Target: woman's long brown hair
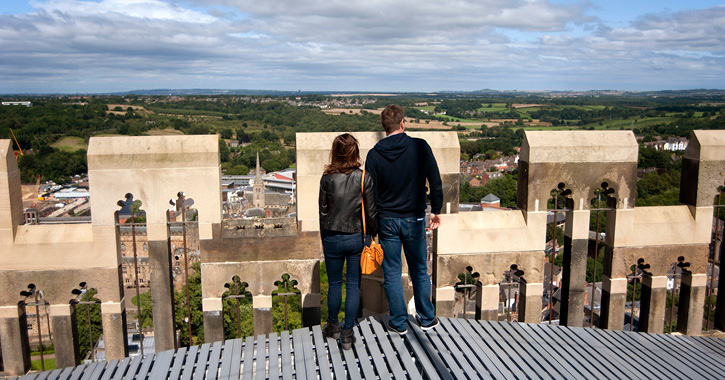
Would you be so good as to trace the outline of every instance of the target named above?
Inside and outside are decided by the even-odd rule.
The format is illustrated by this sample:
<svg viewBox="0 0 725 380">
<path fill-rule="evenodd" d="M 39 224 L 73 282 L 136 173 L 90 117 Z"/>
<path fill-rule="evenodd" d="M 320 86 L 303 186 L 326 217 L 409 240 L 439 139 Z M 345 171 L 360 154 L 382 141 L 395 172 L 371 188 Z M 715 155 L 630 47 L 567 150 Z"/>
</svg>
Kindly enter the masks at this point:
<svg viewBox="0 0 725 380">
<path fill-rule="evenodd" d="M 336 137 L 333 142 L 330 154 L 330 164 L 325 166 L 324 174 L 342 173 L 346 174 L 361 166 L 359 154 L 359 148 L 357 139 L 347 132 Z"/>
</svg>

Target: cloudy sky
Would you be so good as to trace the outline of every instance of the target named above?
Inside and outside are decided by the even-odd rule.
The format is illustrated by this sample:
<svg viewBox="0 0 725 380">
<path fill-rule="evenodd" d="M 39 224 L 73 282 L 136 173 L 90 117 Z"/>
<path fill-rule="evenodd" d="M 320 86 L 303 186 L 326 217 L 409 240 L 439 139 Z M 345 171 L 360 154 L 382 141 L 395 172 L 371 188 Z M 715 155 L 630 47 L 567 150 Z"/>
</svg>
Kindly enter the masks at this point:
<svg viewBox="0 0 725 380">
<path fill-rule="evenodd" d="M 493 89 L 500 90 L 651 90 L 709 88 L 725 89 L 725 2 L 701 0 L 617 0 L 595 1 L 557 0 L 79 0 L 1 0 L 0 5 L 0 93 L 67 92 L 103 92 L 166 88 L 177 89 L 201 88 L 324 91 L 432 91 Z"/>
</svg>

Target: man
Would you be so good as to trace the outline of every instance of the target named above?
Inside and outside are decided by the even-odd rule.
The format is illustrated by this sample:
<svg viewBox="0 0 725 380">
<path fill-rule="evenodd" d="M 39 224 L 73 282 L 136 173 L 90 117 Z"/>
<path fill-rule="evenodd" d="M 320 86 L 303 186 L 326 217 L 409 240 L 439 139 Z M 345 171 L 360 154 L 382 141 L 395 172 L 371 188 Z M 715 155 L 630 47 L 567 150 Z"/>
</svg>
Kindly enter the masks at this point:
<svg viewBox="0 0 725 380">
<path fill-rule="evenodd" d="M 430 187 L 431 210 L 430 221 L 430 229 L 436 229 L 440 224 L 440 213 L 443 201 L 442 183 L 437 164 L 430 147 L 425 140 L 409 137 L 405 132 L 404 109 L 394 104 L 386 107 L 381 114 L 381 122 L 386 134 L 385 138 L 378 142 L 369 152 L 366 159 L 366 169 L 374 179 L 377 200 L 379 225 L 378 234 L 380 242 L 385 253 L 383 262 L 384 278 L 384 286 L 389 303 L 390 313 L 389 329 L 402 335 L 406 333 L 407 309 L 401 281 L 402 264 L 400 252 L 402 244 L 413 284 L 414 296 L 418 322 L 423 330 L 433 329 L 438 323 L 431 299 L 431 283 L 427 271 L 427 252 L 425 219 L 426 207 L 426 179 Z"/>
</svg>

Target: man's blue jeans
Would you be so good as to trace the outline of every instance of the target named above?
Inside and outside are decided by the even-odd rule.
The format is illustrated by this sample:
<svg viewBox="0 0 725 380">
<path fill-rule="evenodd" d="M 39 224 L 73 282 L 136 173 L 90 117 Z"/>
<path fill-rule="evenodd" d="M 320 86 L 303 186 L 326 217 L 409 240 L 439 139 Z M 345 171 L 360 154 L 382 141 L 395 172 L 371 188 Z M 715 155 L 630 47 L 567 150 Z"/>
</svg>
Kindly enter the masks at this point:
<svg viewBox="0 0 725 380">
<path fill-rule="evenodd" d="M 361 275 L 360 258 L 363 247 L 362 233 L 355 233 L 351 234 L 332 231 L 325 231 L 323 242 L 323 248 L 329 283 L 328 300 L 328 322 L 338 322 L 338 315 L 342 300 L 341 292 L 343 277 L 343 268 L 346 260 L 347 264 L 345 311 L 345 322 L 342 328 L 351 329 L 355 324 L 358 312 L 360 296 L 360 279 Z M 366 244 L 370 243 L 370 238 L 366 237 Z"/>
<path fill-rule="evenodd" d="M 435 308 L 431 301 L 431 282 L 427 272 L 427 249 L 425 227 L 425 218 L 405 218 L 381 217 L 380 222 L 379 240 L 384 251 L 383 269 L 384 273 L 384 286 L 389 303 L 390 313 L 390 322 L 397 330 L 405 330 L 408 313 L 402 286 L 401 276 L 402 272 L 401 245 L 404 251 L 413 287 L 416 310 L 421 324 L 426 325 L 432 323 L 435 318 Z"/>
</svg>

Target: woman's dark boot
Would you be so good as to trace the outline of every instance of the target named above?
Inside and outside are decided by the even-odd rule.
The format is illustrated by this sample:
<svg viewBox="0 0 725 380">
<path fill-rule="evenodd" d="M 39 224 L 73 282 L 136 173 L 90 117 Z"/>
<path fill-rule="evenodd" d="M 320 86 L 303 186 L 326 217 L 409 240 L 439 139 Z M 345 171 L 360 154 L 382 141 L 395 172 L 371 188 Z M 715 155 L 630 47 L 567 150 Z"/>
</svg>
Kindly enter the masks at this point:
<svg viewBox="0 0 725 380">
<path fill-rule="evenodd" d="M 340 328 L 339 322 L 328 322 L 326 326 L 323 331 L 323 332 L 325 336 L 336 340 L 340 338 L 341 329 Z"/>
<path fill-rule="evenodd" d="M 354 332 L 352 328 L 348 329 L 346 329 L 342 330 L 342 333 L 341 342 L 345 350 L 349 350 L 356 341 L 356 339 L 354 335 Z"/>
</svg>

